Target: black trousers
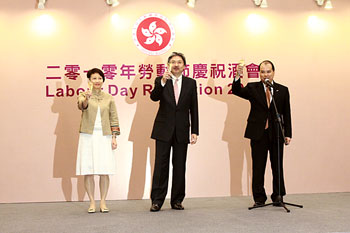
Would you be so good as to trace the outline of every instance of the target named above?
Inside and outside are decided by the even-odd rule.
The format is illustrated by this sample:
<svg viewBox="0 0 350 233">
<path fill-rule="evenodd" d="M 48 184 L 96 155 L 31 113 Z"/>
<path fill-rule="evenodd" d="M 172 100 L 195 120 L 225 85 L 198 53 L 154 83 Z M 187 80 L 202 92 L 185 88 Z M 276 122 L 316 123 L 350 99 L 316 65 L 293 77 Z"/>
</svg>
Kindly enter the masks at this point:
<svg viewBox="0 0 350 233">
<path fill-rule="evenodd" d="M 280 195 L 283 196 L 286 194 L 284 182 L 283 171 L 283 145 L 284 145 L 282 141 L 279 142 L 280 150 L 280 168 L 278 165 L 277 139 L 272 136 L 271 129 L 267 129 L 269 130 L 265 130 L 263 137 L 259 140 L 251 140 L 251 146 L 253 173 L 252 181 L 252 185 L 253 197 L 255 202 L 265 202 L 267 199 L 266 193 L 264 187 L 264 178 L 266 166 L 268 151 L 270 154 L 270 160 L 273 178 L 273 192 L 270 198 L 274 201 L 279 193 L 279 180 L 281 186 Z M 280 178 L 278 170 L 279 168 L 281 169 L 280 174 Z"/>
<path fill-rule="evenodd" d="M 171 204 L 180 203 L 184 200 L 185 194 L 185 177 L 186 163 L 187 151 L 188 143 L 177 143 L 175 135 L 170 142 L 167 142 L 156 140 L 156 152 L 154 169 L 152 185 L 151 195 L 151 199 L 153 204 L 158 204 L 162 206 L 166 197 L 168 186 L 169 173 L 170 151 L 172 147 L 173 153 L 172 161 L 173 169 L 173 174 L 171 194 Z"/>
</svg>

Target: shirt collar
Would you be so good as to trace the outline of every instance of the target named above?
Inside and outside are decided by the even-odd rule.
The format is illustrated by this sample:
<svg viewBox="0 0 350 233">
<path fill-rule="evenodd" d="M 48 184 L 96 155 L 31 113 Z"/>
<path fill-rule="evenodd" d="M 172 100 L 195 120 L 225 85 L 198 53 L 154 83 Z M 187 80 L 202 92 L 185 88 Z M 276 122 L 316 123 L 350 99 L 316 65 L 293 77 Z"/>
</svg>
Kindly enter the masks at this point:
<svg viewBox="0 0 350 233">
<path fill-rule="evenodd" d="M 177 78 L 174 76 L 173 77 L 173 81 L 177 80 L 176 79 L 179 81 L 181 81 L 183 76 L 182 74 Z"/>
<path fill-rule="evenodd" d="M 97 95 L 101 95 L 102 90 L 100 89 L 93 88 L 92 90 L 92 94 Z"/>
<path fill-rule="evenodd" d="M 262 82 L 264 89 L 265 93 L 266 92 L 266 88 L 267 88 L 265 84 L 265 83 Z M 272 92 L 274 88 L 272 87 L 270 89 Z M 274 81 L 270 82 L 274 85 Z"/>
</svg>

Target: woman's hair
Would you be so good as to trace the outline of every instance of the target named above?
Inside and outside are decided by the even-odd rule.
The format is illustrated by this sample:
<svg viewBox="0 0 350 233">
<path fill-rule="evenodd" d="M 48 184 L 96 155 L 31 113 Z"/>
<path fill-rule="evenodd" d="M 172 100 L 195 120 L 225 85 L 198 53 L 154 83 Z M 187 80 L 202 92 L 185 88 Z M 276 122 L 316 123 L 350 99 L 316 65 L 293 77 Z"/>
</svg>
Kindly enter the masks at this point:
<svg viewBox="0 0 350 233">
<path fill-rule="evenodd" d="M 103 71 L 97 68 L 92 68 L 94 69 L 89 70 L 87 74 L 87 78 L 90 79 L 91 75 L 97 73 L 103 78 L 103 82 L 105 81 L 105 77 Z"/>
</svg>

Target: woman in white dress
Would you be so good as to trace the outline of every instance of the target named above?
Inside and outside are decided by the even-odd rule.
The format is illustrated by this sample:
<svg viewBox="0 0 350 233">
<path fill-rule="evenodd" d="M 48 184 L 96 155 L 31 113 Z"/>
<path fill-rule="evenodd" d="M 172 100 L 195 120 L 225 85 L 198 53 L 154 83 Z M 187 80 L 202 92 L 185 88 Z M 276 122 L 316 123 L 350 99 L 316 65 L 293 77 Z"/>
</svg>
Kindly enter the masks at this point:
<svg viewBox="0 0 350 233">
<path fill-rule="evenodd" d="M 119 124 L 115 102 L 112 96 L 102 91 L 101 88 L 105 80 L 104 73 L 99 69 L 95 68 L 88 71 L 87 76 L 92 90 L 88 90 L 79 94 L 78 101 L 78 107 L 82 112 L 80 128 L 80 133 L 77 157 L 76 170 L 76 175 L 84 175 L 84 180 L 85 188 L 90 200 L 90 206 L 88 210 L 89 213 L 95 213 L 96 207 L 94 196 L 95 184 L 94 179 L 94 175 L 99 175 L 100 179 L 99 183 L 100 189 L 100 211 L 104 213 L 110 212 L 106 205 L 106 200 L 109 184 L 109 175 L 115 174 L 115 156 L 114 151 L 117 147 L 116 135 L 120 134 Z"/>
</svg>

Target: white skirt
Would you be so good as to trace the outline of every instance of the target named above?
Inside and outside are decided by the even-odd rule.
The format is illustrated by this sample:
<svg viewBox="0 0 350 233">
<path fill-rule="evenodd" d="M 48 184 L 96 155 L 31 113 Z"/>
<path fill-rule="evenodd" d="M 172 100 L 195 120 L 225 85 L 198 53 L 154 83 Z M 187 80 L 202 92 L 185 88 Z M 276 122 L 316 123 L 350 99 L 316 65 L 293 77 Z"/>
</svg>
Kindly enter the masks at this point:
<svg viewBox="0 0 350 233">
<path fill-rule="evenodd" d="M 115 150 L 112 150 L 112 136 L 110 135 L 103 136 L 102 127 L 99 117 L 100 112 L 98 108 L 97 118 L 94 129 L 93 134 L 80 133 L 78 149 L 77 156 L 76 171 L 76 175 L 90 175 L 94 174 L 99 175 L 110 175 L 115 174 L 116 167 L 115 154 Z"/>
</svg>

